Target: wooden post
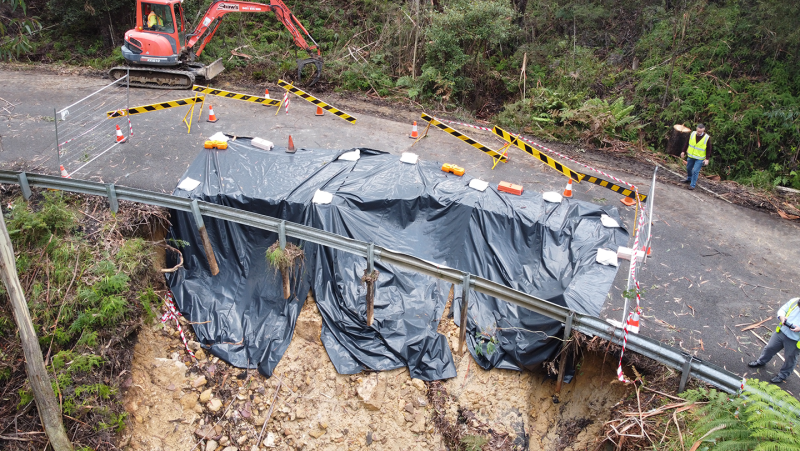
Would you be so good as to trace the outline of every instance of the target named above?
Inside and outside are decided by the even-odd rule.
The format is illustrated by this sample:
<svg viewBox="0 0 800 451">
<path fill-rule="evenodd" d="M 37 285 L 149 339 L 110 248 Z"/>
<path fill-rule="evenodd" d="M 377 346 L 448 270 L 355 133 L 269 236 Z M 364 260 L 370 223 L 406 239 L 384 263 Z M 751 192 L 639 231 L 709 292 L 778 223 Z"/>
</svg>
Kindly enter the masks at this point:
<svg viewBox="0 0 800 451">
<path fill-rule="evenodd" d="M 367 326 L 371 328 L 374 317 L 374 305 L 375 285 L 376 279 L 374 276 L 375 272 L 374 263 L 374 243 L 370 243 L 368 249 L 367 264 L 367 268 L 365 273 L 366 293 L 367 313 L 366 311 L 367 319 Z"/>
<path fill-rule="evenodd" d="M 679 156 L 689 139 L 692 130 L 681 124 L 675 124 L 668 139 L 666 150 L 667 154 L 675 156 Z"/>
<path fill-rule="evenodd" d="M 216 276 L 219 272 L 218 266 L 213 249 L 202 218 L 196 198 L 191 204 L 192 210 L 201 239 L 209 265 L 212 276 Z"/>
<path fill-rule="evenodd" d="M 54 451 L 69 451 L 73 449 L 63 426 L 59 404 L 52 389 L 51 382 L 46 369 L 38 339 L 35 332 L 23 291 L 18 278 L 13 250 L 4 219 L 0 211 L 0 270 L 12 307 L 16 323 L 18 328 L 26 363 L 26 371 L 34 396 L 41 420 Z"/>
<path fill-rule="evenodd" d="M 462 284 L 462 299 L 460 313 L 459 347 L 459 355 L 463 355 L 465 349 L 466 334 L 466 330 L 468 314 L 468 296 L 470 288 L 470 274 L 465 274 Z"/>
</svg>

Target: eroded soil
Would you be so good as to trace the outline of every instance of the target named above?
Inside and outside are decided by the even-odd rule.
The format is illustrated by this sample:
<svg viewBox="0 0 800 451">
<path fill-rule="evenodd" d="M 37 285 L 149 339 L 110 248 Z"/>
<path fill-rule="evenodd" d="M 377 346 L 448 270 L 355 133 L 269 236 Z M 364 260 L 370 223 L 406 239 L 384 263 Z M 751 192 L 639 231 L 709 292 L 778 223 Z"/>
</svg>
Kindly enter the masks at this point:
<svg viewBox="0 0 800 451">
<path fill-rule="evenodd" d="M 468 353 L 462 357 L 456 356 L 458 328 L 448 319 L 439 328 L 448 338 L 458 366 L 458 377 L 434 385 L 410 378 L 407 369 L 349 375 L 337 374 L 320 340 L 321 318 L 311 296 L 301 311 L 291 344 L 270 380 L 253 371 L 238 370 L 200 351 L 194 363 L 186 353 L 172 321 L 141 330 L 135 350 L 131 377 L 127 382 L 126 406 L 131 418 L 120 444 L 127 450 L 243 450 L 268 449 L 349 450 L 372 449 L 401 450 L 446 450 L 448 438 L 483 435 L 488 441 L 482 449 L 578 450 L 592 449 L 613 405 L 625 396 L 626 388 L 612 382 L 613 368 L 603 364 L 602 354 L 586 354 L 574 381 L 563 388 L 558 405 L 553 403 L 554 382 L 539 373 L 481 369 Z M 444 432 L 434 418 L 434 403 L 451 429 Z M 272 413 L 266 427 L 262 428 L 271 408 Z M 199 349 L 195 341 L 189 346 Z"/>
</svg>

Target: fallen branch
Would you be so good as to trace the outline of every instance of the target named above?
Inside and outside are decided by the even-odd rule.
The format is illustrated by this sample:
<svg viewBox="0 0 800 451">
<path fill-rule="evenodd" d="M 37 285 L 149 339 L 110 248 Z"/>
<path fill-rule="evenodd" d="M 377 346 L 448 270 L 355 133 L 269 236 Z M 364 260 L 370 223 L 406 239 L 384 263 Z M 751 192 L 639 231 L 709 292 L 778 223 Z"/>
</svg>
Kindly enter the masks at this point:
<svg viewBox="0 0 800 451">
<path fill-rule="evenodd" d="M 163 273 L 171 273 L 176 271 L 183 266 L 184 261 L 181 251 L 167 244 L 162 244 L 165 248 L 177 253 L 179 257 L 179 261 L 177 265 L 172 268 L 164 269 L 159 269 Z"/>
<path fill-rule="evenodd" d="M 742 332 L 754 329 L 756 329 L 766 322 L 770 320 L 772 318 L 768 318 L 766 319 L 756 323 L 751 324 L 741 330 Z"/>
<path fill-rule="evenodd" d="M 280 388 L 281 388 L 282 384 L 283 375 L 282 374 L 280 379 L 276 388 L 270 408 L 266 417 L 258 440 L 256 445 L 260 446 L 266 427 L 271 417 L 272 412 L 278 397 Z"/>
</svg>

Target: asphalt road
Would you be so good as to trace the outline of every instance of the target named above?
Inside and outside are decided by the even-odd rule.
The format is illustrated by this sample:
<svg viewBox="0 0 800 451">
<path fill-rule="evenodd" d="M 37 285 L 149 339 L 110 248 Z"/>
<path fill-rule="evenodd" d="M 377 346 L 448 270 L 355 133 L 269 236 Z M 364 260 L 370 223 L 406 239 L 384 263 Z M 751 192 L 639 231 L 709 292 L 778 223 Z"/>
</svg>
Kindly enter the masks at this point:
<svg viewBox="0 0 800 451">
<path fill-rule="evenodd" d="M 676 183 L 676 177 L 661 170 L 655 195 L 652 252 L 640 274 L 644 313 L 640 332 L 746 376 L 770 379 L 783 362 L 778 357 L 757 373 L 745 366 L 758 355 L 763 345 L 758 336 L 767 340 L 777 321 L 772 319 L 753 331 L 740 331 L 746 325 L 775 316 L 777 309 L 790 298 L 800 296 L 800 277 L 797 270 L 800 259 L 800 228 L 792 222 L 724 202 L 699 190 L 691 191 Z M 330 114 L 316 118 L 313 105 L 293 96 L 288 115 L 273 108 L 224 98 L 207 97 L 220 120 L 216 123 L 196 122 L 190 134 L 181 122 L 187 107 L 182 107 L 133 116 L 134 138 L 88 165 L 77 177 L 170 193 L 182 174 L 201 148 L 204 140 L 216 131 L 266 138 L 283 147 L 291 134 L 298 148 L 372 148 L 397 154 L 410 149 L 410 120 L 419 113 L 353 101 L 331 102 L 359 119 L 355 126 Z M 52 113 L 109 83 L 97 77 L 0 70 L 0 163 L 4 168 L 37 167 L 43 172 L 56 173 Z M 504 180 L 523 185 L 528 190 L 562 192 L 565 178 L 521 151 L 512 148 L 509 162 L 492 170 L 491 158 L 435 128 L 410 150 L 422 158 L 461 165 L 471 175 L 495 183 Z M 635 209 L 621 205 L 619 194 L 588 183 L 574 184 L 575 198 L 618 207 L 630 231 Z M 635 174 L 614 171 L 618 163 L 613 156 L 592 153 L 591 160 L 614 175 L 637 185 L 643 193 L 648 191 L 653 167 L 640 167 Z M 628 265 L 622 265 L 601 317 L 620 321 Z M 130 90 L 132 107 L 190 96 L 188 91 Z M 492 135 L 454 126 L 494 149 L 502 144 Z M 794 374 L 782 386 L 796 396 L 800 391 L 800 378 Z M 573 147 L 558 146 L 579 160 L 588 156 Z M 262 89 L 245 89 L 214 85 L 218 88 L 258 95 Z M 282 90 L 270 89 L 274 97 L 282 95 Z M 109 143 L 113 138 L 113 130 L 109 130 Z"/>
</svg>

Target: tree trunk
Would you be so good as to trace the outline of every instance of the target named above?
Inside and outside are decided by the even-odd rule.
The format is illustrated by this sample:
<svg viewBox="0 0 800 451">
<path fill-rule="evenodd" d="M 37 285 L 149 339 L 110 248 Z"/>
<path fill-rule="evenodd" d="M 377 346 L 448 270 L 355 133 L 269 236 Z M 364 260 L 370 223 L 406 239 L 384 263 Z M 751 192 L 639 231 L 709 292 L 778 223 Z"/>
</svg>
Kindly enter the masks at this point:
<svg viewBox="0 0 800 451">
<path fill-rule="evenodd" d="M 675 124 L 671 132 L 667 144 L 666 153 L 670 155 L 679 156 L 688 142 L 691 131 L 691 129 L 680 124 Z"/>
<path fill-rule="evenodd" d="M 56 399 L 44 362 L 40 346 L 34 329 L 25 297 L 17 275 L 14 253 L 2 213 L 0 212 L 0 257 L 0 270 L 14 314 L 20 337 L 25 358 L 27 376 L 33 392 L 40 418 L 51 445 L 55 451 L 72 451 L 72 446 L 66 434 L 62 421 L 60 407 Z"/>
<path fill-rule="evenodd" d="M 289 299 L 291 295 L 291 285 L 290 280 L 291 270 L 287 269 L 281 269 L 280 271 L 282 276 L 282 280 L 284 296 L 285 299 Z"/>
<path fill-rule="evenodd" d="M 511 2 L 518 15 L 514 22 L 515 25 L 520 26 L 523 24 L 524 17 L 527 7 L 528 0 L 512 0 Z"/>
</svg>

